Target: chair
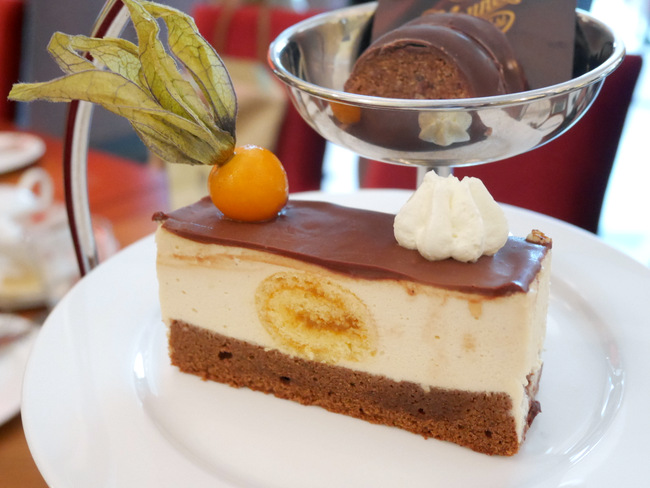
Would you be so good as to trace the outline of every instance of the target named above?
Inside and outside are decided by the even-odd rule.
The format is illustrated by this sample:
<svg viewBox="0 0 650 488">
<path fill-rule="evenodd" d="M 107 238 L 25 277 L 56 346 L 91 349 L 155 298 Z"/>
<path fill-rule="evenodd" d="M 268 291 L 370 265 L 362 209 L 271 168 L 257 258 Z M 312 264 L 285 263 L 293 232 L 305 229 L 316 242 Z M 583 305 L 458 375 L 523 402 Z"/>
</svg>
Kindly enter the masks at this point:
<svg viewBox="0 0 650 488">
<path fill-rule="evenodd" d="M 19 76 L 22 29 L 24 8 L 24 4 L 23 0 L 0 0 L 0 121 L 13 121 L 15 113 L 16 104 L 6 99 L 13 84 L 19 81 Z"/>
<path fill-rule="evenodd" d="M 222 46 L 216 47 L 220 55 L 265 61 L 266 51 L 269 42 L 287 28 L 317 12 L 298 12 L 284 8 L 261 6 L 257 4 L 247 4 L 239 6 L 229 11 L 221 4 L 205 4 L 194 5 L 192 12 L 199 30 L 204 37 L 214 43 L 225 14 L 229 16 L 225 24 L 229 28 L 223 33 Z M 295 192 L 321 189 L 322 170 L 326 141 L 307 124 L 289 101 L 280 129 L 275 149 L 275 153 L 282 162 L 287 172 L 291 191 Z M 260 35 L 268 39 L 260 53 Z M 261 22 L 261 15 L 268 15 L 265 22 Z M 267 28 L 266 32 L 258 31 Z"/>
<path fill-rule="evenodd" d="M 481 179 L 497 201 L 533 210 L 566 221 L 592 232 L 597 232 L 604 197 L 628 110 L 642 63 L 642 58 L 637 55 L 627 55 L 620 67 L 605 80 L 599 95 L 585 115 L 568 131 L 556 139 L 530 152 L 495 163 L 472 167 L 453 169 L 456 177 L 475 176 Z M 360 185 L 366 188 L 386 187 L 401 188 L 416 188 L 416 172 L 414 168 L 394 166 L 372 161 L 367 163 Z"/>
</svg>

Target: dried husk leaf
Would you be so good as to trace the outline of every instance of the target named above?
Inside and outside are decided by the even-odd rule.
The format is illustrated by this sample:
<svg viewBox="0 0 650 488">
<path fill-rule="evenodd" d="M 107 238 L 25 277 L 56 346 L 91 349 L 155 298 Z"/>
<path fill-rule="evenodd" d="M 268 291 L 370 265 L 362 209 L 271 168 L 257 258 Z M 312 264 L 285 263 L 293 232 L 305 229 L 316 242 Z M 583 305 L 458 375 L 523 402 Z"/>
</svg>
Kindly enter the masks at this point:
<svg viewBox="0 0 650 488">
<path fill-rule="evenodd" d="M 48 47 L 55 60 L 67 75 L 47 82 L 37 83 L 18 83 L 12 89 L 8 98 L 18 101 L 29 101 L 41 99 L 57 102 L 81 100 L 97 104 L 112 112 L 127 118 L 143 141 L 152 151 L 169 162 L 192 164 L 222 164 L 229 160 L 234 151 L 235 139 L 236 97 L 229 75 L 215 51 L 200 35 L 191 17 L 177 10 L 150 2 L 122 0 L 129 10 L 138 38 L 138 45 L 122 39 L 105 38 L 101 39 L 55 33 Z M 160 31 L 156 18 L 163 18 L 168 27 L 170 49 L 188 71 L 205 96 L 207 103 L 202 100 L 192 83 L 182 75 L 173 57 L 167 53 L 158 36 Z M 79 53 L 87 53 L 94 61 Z"/>
<path fill-rule="evenodd" d="M 159 27 L 154 18 L 145 10 L 141 4 L 133 0 L 123 0 L 130 12 L 131 19 L 136 30 L 143 77 L 155 99 L 167 110 L 187 118 L 196 118 L 197 112 L 206 111 L 196 92 L 191 85 L 180 73 L 173 59 L 168 55 L 158 37 Z"/>
<path fill-rule="evenodd" d="M 152 129 L 148 126 L 134 122 L 130 122 L 139 137 L 147 146 L 151 148 L 152 152 L 165 161 L 172 163 L 180 163 L 184 164 L 197 165 L 201 164 L 201 160 L 194 158 L 182 150 L 181 147 L 170 142 L 166 136 Z"/>
<path fill-rule="evenodd" d="M 156 18 L 161 18 L 166 24 L 168 31 L 168 44 L 170 49 L 191 75 L 203 93 L 212 110 L 214 117 L 213 123 L 234 134 L 237 108 L 236 98 L 230 76 L 221 59 L 212 47 L 200 34 L 194 21 L 190 16 L 172 8 L 152 2 L 143 2 L 144 7 Z"/>
<path fill-rule="evenodd" d="M 113 38 L 98 39 L 80 35 L 72 36 L 59 32 L 55 32 L 52 37 L 48 46 L 48 51 L 63 71 L 70 74 L 77 72 L 97 69 L 96 65 L 85 56 L 81 56 L 79 52 L 88 53 L 95 62 L 143 87 L 145 86 L 140 77 L 141 66 L 137 46 L 128 40 Z"/>
<path fill-rule="evenodd" d="M 132 125 L 146 126 L 164 136 L 164 139 L 178 146 L 180 151 L 192 155 L 191 160 L 185 161 L 175 160 L 174 162 L 193 164 L 198 161 L 204 164 L 220 164 L 226 161 L 230 156 L 234 142 L 228 132 L 223 132 L 220 138 L 200 124 L 164 110 L 148 93 L 136 84 L 116 73 L 98 70 L 90 70 L 73 74 L 44 83 L 22 84 L 14 85 L 10 94 L 13 99 L 19 101 L 30 101 L 38 99 L 45 99 L 56 102 L 68 102 L 74 100 L 82 100 L 97 104 L 114 113 L 129 119 Z M 206 162 L 206 154 L 213 158 L 210 162 Z M 160 150 L 151 148 L 155 153 L 160 154 Z"/>
<path fill-rule="evenodd" d="M 114 110 L 111 106 L 129 106 L 162 110 L 160 104 L 145 90 L 135 83 L 121 75 L 112 72 L 93 69 L 70 74 L 47 82 L 17 84 L 12 87 L 9 97 L 17 101 L 29 101 L 44 99 L 54 102 L 68 102 L 74 100 L 83 100 L 98 104 L 121 115 L 118 110 Z"/>
</svg>

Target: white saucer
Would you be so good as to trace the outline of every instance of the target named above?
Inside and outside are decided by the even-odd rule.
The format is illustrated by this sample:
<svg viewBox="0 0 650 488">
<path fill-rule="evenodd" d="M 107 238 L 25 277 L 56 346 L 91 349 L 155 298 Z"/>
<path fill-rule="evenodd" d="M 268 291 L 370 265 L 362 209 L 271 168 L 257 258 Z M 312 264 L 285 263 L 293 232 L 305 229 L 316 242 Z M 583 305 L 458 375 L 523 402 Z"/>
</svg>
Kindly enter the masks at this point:
<svg viewBox="0 0 650 488">
<path fill-rule="evenodd" d="M 7 173 L 27 166 L 38 160 L 45 152 L 46 147 L 44 141 L 38 137 L 30 134 L 18 132 L 0 132 L 0 174 Z"/>
<path fill-rule="evenodd" d="M 16 316 L 16 327 L 21 328 L 34 327 L 28 334 L 5 346 L 0 346 L 0 426 L 16 415 L 20 410 L 23 377 L 29 354 L 34 343 L 39 329 L 35 327 L 28 321 Z M 0 314 L 5 317 L 7 314 Z"/>
</svg>

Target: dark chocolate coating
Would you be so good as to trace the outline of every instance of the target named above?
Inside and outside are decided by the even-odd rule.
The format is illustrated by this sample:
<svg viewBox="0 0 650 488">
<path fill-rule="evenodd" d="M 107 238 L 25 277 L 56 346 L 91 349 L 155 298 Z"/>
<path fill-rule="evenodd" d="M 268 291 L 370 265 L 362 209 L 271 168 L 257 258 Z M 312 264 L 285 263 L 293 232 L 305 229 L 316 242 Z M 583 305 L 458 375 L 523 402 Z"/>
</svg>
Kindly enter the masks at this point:
<svg viewBox="0 0 650 488">
<path fill-rule="evenodd" d="M 480 97 L 505 94 L 524 90 L 526 86 L 523 74 L 505 35 L 489 21 L 465 14 L 429 13 L 425 14 L 382 36 L 372 43 L 358 59 L 345 86 L 345 91 L 395 98 L 459 98 Z M 424 57 L 426 64 L 419 74 L 414 66 L 422 66 Z"/>
<path fill-rule="evenodd" d="M 574 50 L 576 11 L 576 0 L 500 1 L 456 0 L 378 0 L 371 24 L 371 41 L 428 11 L 462 13 L 470 14 L 491 21 L 506 35 L 526 76 L 528 89 L 536 89 L 549 86 L 572 79 L 572 62 Z"/>
<path fill-rule="evenodd" d="M 486 20 L 465 14 L 427 13 L 381 36 L 361 55 L 344 87 L 345 91 L 383 97 L 413 99 L 450 99 L 491 96 L 526 90 L 525 78 L 507 38 L 499 29 Z M 390 150 L 429 151 L 437 147 L 434 143 L 421 140 L 417 112 L 382 113 L 363 109 L 359 123 L 348 126 L 345 130 L 354 136 Z M 473 121 L 468 131 L 469 141 L 455 144 L 470 144 L 483 140 L 489 132 L 477 115 L 473 115 Z"/>
<path fill-rule="evenodd" d="M 278 254 L 312 263 L 350 276 L 371 279 L 406 280 L 447 289 L 493 297 L 527 291 L 540 270 L 542 260 L 548 251 L 547 247 L 518 238 L 509 238 L 506 245 L 492 257 L 483 256 L 475 263 L 465 263 L 450 259 L 439 261 L 428 261 L 417 252 L 398 246 L 393 234 L 394 215 L 339 206 L 323 202 L 291 201 L 280 216 L 271 221 L 256 223 L 235 222 L 224 218 L 207 197 L 194 204 L 166 214 L 158 213 L 154 217 L 166 230 L 184 238 L 199 242 L 243 247 Z"/>
<path fill-rule="evenodd" d="M 409 25 L 427 24 L 445 26 L 467 36 L 480 45 L 487 54 L 491 56 L 504 81 L 506 93 L 513 93 L 523 91 L 527 89 L 526 79 L 512 47 L 506 36 L 489 21 L 471 15 L 443 13 L 427 13 L 411 21 Z"/>
</svg>

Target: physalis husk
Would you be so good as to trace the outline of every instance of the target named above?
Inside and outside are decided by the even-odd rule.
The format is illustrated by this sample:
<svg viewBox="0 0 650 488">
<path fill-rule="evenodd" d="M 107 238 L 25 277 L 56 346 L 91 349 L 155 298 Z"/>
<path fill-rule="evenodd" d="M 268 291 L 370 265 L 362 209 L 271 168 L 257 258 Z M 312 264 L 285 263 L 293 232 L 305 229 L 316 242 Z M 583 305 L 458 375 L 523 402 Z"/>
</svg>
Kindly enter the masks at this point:
<svg viewBox="0 0 650 488">
<path fill-rule="evenodd" d="M 168 162 L 195 164 L 223 164 L 232 157 L 235 145 L 236 96 L 228 72 L 214 49 L 200 34 L 192 18 L 180 11 L 157 3 L 138 0 L 122 0 L 128 9 L 137 34 L 138 45 L 120 38 L 95 38 L 55 33 L 48 46 L 49 52 L 66 74 L 60 78 L 40 83 L 20 83 L 13 86 L 8 98 L 17 101 L 31 101 L 39 99 L 60 102 L 80 100 L 97 104 L 128 119 L 144 143 L 156 154 Z M 166 23 L 168 53 L 159 37 L 160 30 L 157 19 L 162 19 Z M 189 76 L 184 76 L 178 66 L 177 60 Z M 86 52 L 93 61 L 85 57 Z"/>
</svg>

